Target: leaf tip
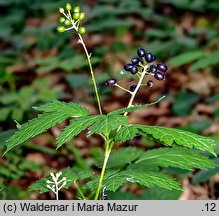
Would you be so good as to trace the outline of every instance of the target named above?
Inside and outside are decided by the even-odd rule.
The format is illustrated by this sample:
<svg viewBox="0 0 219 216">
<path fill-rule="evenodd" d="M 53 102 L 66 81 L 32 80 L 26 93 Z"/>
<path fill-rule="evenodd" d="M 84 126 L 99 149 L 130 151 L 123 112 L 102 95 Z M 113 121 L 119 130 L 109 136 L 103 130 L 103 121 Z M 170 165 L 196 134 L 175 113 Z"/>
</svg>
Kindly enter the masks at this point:
<svg viewBox="0 0 219 216">
<path fill-rule="evenodd" d="M 10 149 L 6 149 L 4 153 L 2 154 L 2 158 L 3 157 L 7 154 Z"/>
<path fill-rule="evenodd" d="M 210 153 L 217 158 L 217 155 L 215 151 L 213 150 L 211 150 Z"/>
</svg>

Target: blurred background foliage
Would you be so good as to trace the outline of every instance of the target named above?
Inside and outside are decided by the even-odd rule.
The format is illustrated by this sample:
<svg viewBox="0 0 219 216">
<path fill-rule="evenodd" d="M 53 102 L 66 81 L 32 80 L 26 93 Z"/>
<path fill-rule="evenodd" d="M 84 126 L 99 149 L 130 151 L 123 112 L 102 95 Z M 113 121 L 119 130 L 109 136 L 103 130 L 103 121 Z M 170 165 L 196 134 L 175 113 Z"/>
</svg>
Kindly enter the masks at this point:
<svg viewBox="0 0 219 216">
<path fill-rule="evenodd" d="M 108 77 L 115 77 L 123 85 L 128 86 L 134 82 L 133 78 L 121 74 L 124 64 L 128 62 L 131 56 L 136 56 L 136 48 L 141 46 L 150 51 L 167 64 L 170 69 L 165 82 L 158 83 L 151 89 L 142 89 L 136 99 L 138 103 L 152 102 L 165 93 L 166 99 L 159 104 L 143 111 L 134 113 L 130 116 L 130 122 L 173 127 L 177 127 L 213 137 L 217 142 L 216 151 L 219 155 L 219 50 L 219 0 L 120 0 L 106 0 L 78 1 L 74 0 L 71 4 L 81 6 L 86 12 L 86 20 L 84 24 L 89 33 L 84 36 L 92 55 L 93 62 L 105 112 L 127 105 L 128 95 L 118 90 L 113 91 L 103 84 Z M 56 31 L 59 16 L 58 9 L 70 1 L 60 0 L 0 0 L 0 138 L 0 151 L 3 152 L 5 140 L 12 134 L 15 128 L 37 114 L 30 107 L 55 99 L 81 102 L 90 109 L 92 113 L 98 112 L 94 105 L 92 84 L 89 75 L 86 60 L 81 48 L 77 45 L 77 37 L 69 32 L 61 34 Z M 36 180 L 52 171 L 69 166 L 76 166 L 88 169 L 98 169 L 94 166 L 99 160 L 102 152 L 101 143 L 98 137 L 87 138 L 85 132 L 60 150 L 55 151 L 54 139 L 64 125 L 52 129 L 46 134 L 39 136 L 8 153 L 4 158 L 0 158 L 0 199 L 51 199 L 51 193 L 40 195 L 36 192 L 31 192 L 26 189 Z M 182 194 L 176 191 L 170 191 L 154 189 L 147 190 L 134 185 L 125 187 L 113 194 L 108 194 L 110 199 L 176 199 L 180 198 L 192 199 L 219 198 L 219 166 L 213 169 L 202 171 L 188 172 L 169 168 L 164 170 L 180 179 L 186 192 Z M 137 146 L 147 149 L 158 147 L 157 143 L 139 137 L 126 143 L 125 146 Z M 68 191 L 63 191 L 62 199 L 70 199 L 77 198 L 74 186 Z M 219 158 L 212 158 L 218 166 Z"/>
</svg>

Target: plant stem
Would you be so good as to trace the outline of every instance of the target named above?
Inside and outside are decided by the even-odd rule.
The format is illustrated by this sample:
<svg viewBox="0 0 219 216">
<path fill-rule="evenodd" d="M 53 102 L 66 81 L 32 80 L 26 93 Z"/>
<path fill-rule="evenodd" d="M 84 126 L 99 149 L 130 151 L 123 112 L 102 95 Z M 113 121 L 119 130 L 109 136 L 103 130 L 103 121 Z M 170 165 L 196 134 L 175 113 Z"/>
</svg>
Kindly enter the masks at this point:
<svg viewBox="0 0 219 216">
<path fill-rule="evenodd" d="M 91 60 L 91 54 L 89 54 L 87 48 L 81 35 L 81 34 L 78 33 L 79 39 L 81 40 L 79 40 L 84 49 L 88 62 L 90 70 L 91 75 L 94 88 L 97 102 L 99 110 L 99 112 L 102 116 L 102 111 L 100 99 L 97 87 L 96 80 L 94 74 L 92 65 Z"/>
<path fill-rule="evenodd" d="M 55 185 L 56 191 L 55 189 L 56 200 L 59 200 L 59 194 L 58 185 L 56 181 Z"/>
<path fill-rule="evenodd" d="M 128 92 L 128 93 L 132 94 L 132 92 L 128 90 L 117 84 L 115 84 L 115 86 L 123 90 L 124 91 Z"/>
<path fill-rule="evenodd" d="M 109 141 L 106 141 L 106 145 L 104 155 L 104 160 L 100 176 L 97 188 L 95 195 L 95 196 L 94 200 L 98 200 L 101 188 L 102 188 L 102 185 L 105 172 L 107 164 L 110 154 L 113 144 L 111 140 L 107 140 Z"/>
<path fill-rule="evenodd" d="M 142 84 L 141 84 L 147 71 L 148 67 L 147 64 L 144 68 L 143 72 L 142 72 L 140 77 L 139 78 L 138 84 L 137 85 L 134 91 L 129 93 L 131 94 L 131 97 L 127 106 L 127 108 L 131 107 L 135 97 L 138 91 Z M 122 125 L 121 125 L 117 128 L 117 132 L 121 129 Z M 128 112 L 126 112 L 125 111 L 124 116 L 127 116 Z"/>
<path fill-rule="evenodd" d="M 78 33 L 79 25 L 76 26 L 77 22 L 76 20 L 76 22 L 72 19 L 71 14 L 69 11 L 69 16 L 67 16 L 63 11 L 63 14 L 67 19 L 71 21 L 72 25 L 70 28 L 69 28 L 65 30 L 75 29 L 76 33 L 77 32 L 79 39 L 79 43 L 81 43 L 81 45 L 82 45 L 86 55 L 90 70 L 91 75 L 94 88 L 97 102 L 99 111 L 99 112 L 102 116 L 102 109 L 99 95 L 97 87 L 96 80 L 94 74 L 92 65 L 91 60 L 91 54 L 89 54 L 86 46 L 84 42 L 83 38 L 79 32 Z"/>
<path fill-rule="evenodd" d="M 86 199 L 83 193 L 80 188 L 76 182 L 75 180 L 74 183 L 77 189 L 81 196 L 83 200 L 87 200 Z"/>
<path fill-rule="evenodd" d="M 127 106 L 127 108 L 131 107 L 133 103 L 135 97 L 140 87 L 146 73 L 148 68 L 147 64 L 144 68 L 143 72 L 142 72 L 137 85 L 135 89 L 131 94 L 131 97 Z M 127 112 L 123 114 L 125 115 L 123 116 L 127 116 L 128 112 Z"/>
</svg>

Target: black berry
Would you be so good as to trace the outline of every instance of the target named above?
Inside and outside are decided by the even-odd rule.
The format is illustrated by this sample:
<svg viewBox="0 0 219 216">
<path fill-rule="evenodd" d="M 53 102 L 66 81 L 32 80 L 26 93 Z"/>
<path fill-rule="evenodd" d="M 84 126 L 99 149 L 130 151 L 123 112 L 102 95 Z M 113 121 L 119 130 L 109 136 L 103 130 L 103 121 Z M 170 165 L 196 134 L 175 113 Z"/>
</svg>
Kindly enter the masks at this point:
<svg viewBox="0 0 219 216">
<path fill-rule="evenodd" d="M 157 69 L 160 71 L 165 73 L 168 69 L 166 65 L 162 63 L 158 63 L 160 64 L 157 64 Z"/>
<path fill-rule="evenodd" d="M 150 80 L 147 82 L 147 86 L 150 87 L 152 87 L 154 83 L 152 82 L 154 81 Z"/>
<path fill-rule="evenodd" d="M 133 75 L 137 73 L 138 71 L 137 67 L 135 66 L 133 66 L 130 71 Z"/>
<path fill-rule="evenodd" d="M 154 65 L 151 65 L 150 68 L 150 72 L 155 73 L 156 73 L 157 69 L 158 68 Z"/>
<path fill-rule="evenodd" d="M 156 60 L 156 56 L 153 55 L 153 60 L 151 61 L 155 61 Z"/>
<path fill-rule="evenodd" d="M 140 57 L 144 57 L 146 53 L 144 49 L 143 48 L 139 48 L 137 51 L 138 56 Z"/>
<path fill-rule="evenodd" d="M 131 85 L 129 88 L 131 92 L 134 92 L 137 86 L 138 85 Z"/>
<path fill-rule="evenodd" d="M 140 58 L 136 57 L 134 58 L 132 58 L 131 61 L 134 65 L 139 65 L 140 61 L 141 62 Z"/>
<path fill-rule="evenodd" d="M 151 54 L 153 53 L 147 52 L 145 56 L 145 60 L 149 63 L 153 62 L 156 58 L 154 55 Z"/>
<path fill-rule="evenodd" d="M 130 63 L 129 63 L 125 65 L 124 68 L 126 71 L 131 71 L 131 69 L 132 69 L 134 65 Z"/>
<path fill-rule="evenodd" d="M 115 85 L 117 81 L 115 79 L 111 78 L 110 78 L 104 83 L 108 86 L 110 86 L 110 87 Z"/>
<path fill-rule="evenodd" d="M 159 80 L 160 81 L 165 79 L 165 77 L 163 73 L 157 72 L 154 74 L 155 79 Z"/>
</svg>

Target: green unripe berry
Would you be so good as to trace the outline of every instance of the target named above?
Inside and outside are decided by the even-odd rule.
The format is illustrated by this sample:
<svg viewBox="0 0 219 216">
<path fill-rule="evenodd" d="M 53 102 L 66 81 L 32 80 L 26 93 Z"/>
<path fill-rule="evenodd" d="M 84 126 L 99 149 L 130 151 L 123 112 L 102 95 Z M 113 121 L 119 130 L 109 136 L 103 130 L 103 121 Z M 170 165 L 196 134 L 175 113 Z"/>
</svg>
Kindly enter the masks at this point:
<svg viewBox="0 0 219 216">
<path fill-rule="evenodd" d="M 66 6 L 66 10 L 70 11 L 72 8 L 71 4 L 69 3 L 67 3 Z"/>
<path fill-rule="evenodd" d="M 78 31 L 80 35 L 81 34 L 82 35 L 86 33 L 86 29 L 84 27 L 80 27 Z"/>
<path fill-rule="evenodd" d="M 59 8 L 60 13 L 64 13 L 64 8 Z"/>
<path fill-rule="evenodd" d="M 64 26 L 60 26 L 57 28 L 58 32 L 64 32 L 65 31 L 65 27 Z"/>
<path fill-rule="evenodd" d="M 80 13 L 74 13 L 73 18 L 74 20 L 78 20 L 80 16 Z"/>
<path fill-rule="evenodd" d="M 80 13 L 80 7 L 78 6 L 74 8 L 74 13 Z"/>
<path fill-rule="evenodd" d="M 65 25 L 71 25 L 71 21 L 70 20 L 66 20 L 65 23 Z"/>
<path fill-rule="evenodd" d="M 85 17 L 85 13 L 83 11 L 81 14 L 80 12 L 79 20 L 82 21 Z"/>
<path fill-rule="evenodd" d="M 65 22 L 65 18 L 64 17 L 60 17 L 59 21 L 61 22 L 59 23 L 64 23 Z"/>
</svg>

